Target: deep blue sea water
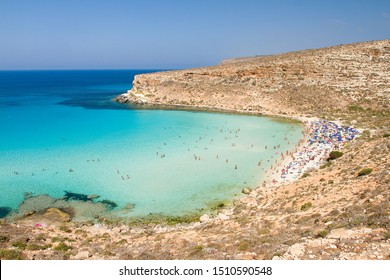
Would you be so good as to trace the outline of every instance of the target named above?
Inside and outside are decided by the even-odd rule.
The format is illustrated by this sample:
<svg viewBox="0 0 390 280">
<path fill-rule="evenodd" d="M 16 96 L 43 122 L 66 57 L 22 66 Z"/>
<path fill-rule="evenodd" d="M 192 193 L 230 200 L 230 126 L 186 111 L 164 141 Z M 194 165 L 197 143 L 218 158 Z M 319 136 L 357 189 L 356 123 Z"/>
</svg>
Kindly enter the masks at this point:
<svg viewBox="0 0 390 280">
<path fill-rule="evenodd" d="M 23 200 L 25 193 L 46 194 L 58 198 L 63 197 L 66 191 L 89 195 L 94 194 L 118 204 L 117 210 L 131 203 L 135 205 L 134 209 L 121 215 L 146 215 L 150 213 L 159 213 L 171 215 L 180 215 L 208 207 L 215 202 L 228 200 L 239 194 L 243 187 L 257 187 L 261 181 L 264 172 L 274 161 L 280 152 L 293 148 L 301 137 L 301 125 L 262 117 L 194 112 L 154 110 L 135 110 L 111 101 L 113 97 L 130 89 L 134 75 L 152 71 L 124 70 L 79 71 L 0 71 L 0 208 L 16 210 Z M 271 149 L 280 144 L 280 149 Z"/>
</svg>

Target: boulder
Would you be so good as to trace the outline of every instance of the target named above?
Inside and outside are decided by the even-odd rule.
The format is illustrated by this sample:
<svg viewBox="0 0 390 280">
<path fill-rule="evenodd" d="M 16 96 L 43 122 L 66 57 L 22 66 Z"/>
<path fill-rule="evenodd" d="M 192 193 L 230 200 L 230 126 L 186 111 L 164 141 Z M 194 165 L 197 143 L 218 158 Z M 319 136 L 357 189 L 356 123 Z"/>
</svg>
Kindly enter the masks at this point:
<svg viewBox="0 0 390 280">
<path fill-rule="evenodd" d="M 250 194 L 251 193 L 251 189 L 249 188 L 243 188 L 241 192 L 244 194 Z"/>
<path fill-rule="evenodd" d="M 81 251 L 76 254 L 73 258 L 78 260 L 87 259 L 92 256 L 91 255 L 89 252 L 89 251 L 84 250 L 86 251 Z"/>
<path fill-rule="evenodd" d="M 352 232 L 353 231 L 342 228 L 336 228 L 338 229 L 333 229 L 327 237 L 327 238 L 336 239 L 346 239 L 351 238 Z"/>
</svg>

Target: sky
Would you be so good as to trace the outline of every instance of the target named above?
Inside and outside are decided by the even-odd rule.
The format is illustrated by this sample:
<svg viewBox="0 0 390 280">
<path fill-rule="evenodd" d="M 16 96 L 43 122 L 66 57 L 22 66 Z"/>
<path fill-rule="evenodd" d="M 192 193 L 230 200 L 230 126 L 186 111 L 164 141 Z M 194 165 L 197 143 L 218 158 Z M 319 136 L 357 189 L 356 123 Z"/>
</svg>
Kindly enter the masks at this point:
<svg viewBox="0 0 390 280">
<path fill-rule="evenodd" d="M 236 57 L 273 54 L 298 50 L 317 48 L 335 45 L 390 38 L 390 0 L 267 0 L 187 0 L 47 0 L 0 0 L 0 70 L 55 69 L 179 69 L 219 64 L 224 59 Z"/>
</svg>

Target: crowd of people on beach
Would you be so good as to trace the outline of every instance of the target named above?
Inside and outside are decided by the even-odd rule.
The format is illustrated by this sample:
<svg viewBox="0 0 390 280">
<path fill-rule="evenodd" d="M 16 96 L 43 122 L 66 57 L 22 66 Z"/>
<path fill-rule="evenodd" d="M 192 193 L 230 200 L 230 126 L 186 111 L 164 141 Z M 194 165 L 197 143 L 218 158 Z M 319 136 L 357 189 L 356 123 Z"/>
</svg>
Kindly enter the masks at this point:
<svg viewBox="0 0 390 280">
<path fill-rule="evenodd" d="M 286 152 L 285 154 L 281 153 L 282 160 L 289 159 L 289 163 L 280 169 L 275 171 L 278 177 L 273 179 L 273 183 L 289 181 L 294 180 L 300 177 L 311 168 L 318 168 L 327 157 L 332 150 L 339 149 L 341 148 L 343 144 L 352 140 L 359 134 L 359 131 L 351 127 L 339 125 L 333 122 L 329 122 L 325 120 L 318 120 L 310 123 L 307 133 L 308 137 L 308 141 L 294 152 Z"/>
<path fill-rule="evenodd" d="M 310 144 L 319 143 L 326 143 L 335 145 L 350 141 L 354 139 L 359 132 L 355 129 L 351 127 L 344 126 L 340 126 L 333 122 L 328 122 L 324 120 L 318 120 L 320 121 L 313 122 L 310 128 L 310 136 L 309 140 Z"/>
</svg>

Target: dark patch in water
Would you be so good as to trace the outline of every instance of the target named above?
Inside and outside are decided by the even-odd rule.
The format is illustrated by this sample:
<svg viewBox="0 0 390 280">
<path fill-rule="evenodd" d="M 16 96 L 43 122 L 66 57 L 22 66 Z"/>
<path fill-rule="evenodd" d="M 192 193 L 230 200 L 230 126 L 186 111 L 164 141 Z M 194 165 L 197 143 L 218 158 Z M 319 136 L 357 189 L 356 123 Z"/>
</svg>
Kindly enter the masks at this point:
<svg viewBox="0 0 390 280">
<path fill-rule="evenodd" d="M 77 200 L 86 202 L 87 201 L 92 201 L 92 199 L 88 197 L 88 195 L 77 193 L 65 191 L 65 197 L 64 195 L 63 200 L 67 201 L 72 200 Z"/>
<path fill-rule="evenodd" d="M 91 97 L 85 98 L 79 98 L 69 99 L 56 103 L 58 104 L 73 107 L 82 107 L 86 109 L 99 110 L 109 109 L 114 110 L 125 110 L 129 108 L 123 104 L 118 103 L 110 100 L 110 99 L 105 96 L 106 97 L 97 97 L 93 99 L 89 98 Z"/>
<path fill-rule="evenodd" d="M 110 207 L 112 209 L 118 206 L 115 202 L 105 199 L 105 200 L 100 201 L 101 203 L 106 205 Z"/>
<path fill-rule="evenodd" d="M 0 218 L 3 218 L 7 216 L 12 210 L 11 208 L 7 207 L 0 207 Z"/>
</svg>

